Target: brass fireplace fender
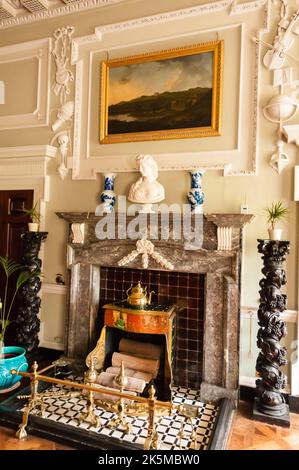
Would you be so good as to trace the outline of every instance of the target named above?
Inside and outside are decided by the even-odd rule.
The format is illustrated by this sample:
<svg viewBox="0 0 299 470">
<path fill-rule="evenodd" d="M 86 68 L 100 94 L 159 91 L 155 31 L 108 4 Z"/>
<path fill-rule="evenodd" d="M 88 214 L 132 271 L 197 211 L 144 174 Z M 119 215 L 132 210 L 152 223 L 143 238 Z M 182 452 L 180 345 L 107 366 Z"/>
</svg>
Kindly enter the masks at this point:
<svg viewBox="0 0 299 470">
<path fill-rule="evenodd" d="M 120 387 L 120 391 L 106 389 L 94 385 L 95 379 L 94 361 L 91 361 L 91 365 L 85 376 L 85 383 L 81 383 L 70 380 L 65 380 L 52 377 L 43 374 L 56 366 L 57 362 L 50 365 L 38 372 L 38 365 L 35 361 L 32 366 L 32 372 L 23 372 L 12 369 L 10 374 L 16 374 L 30 379 L 30 395 L 21 395 L 17 397 L 20 399 L 29 399 L 23 410 L 22 421 L 15 436 L 20 439 L 28 437 L 26 429 L 30 413 L 35 409 L 44 418 L 45 405 L 44 399 L 53 397 L 58 398 L 71 398 L 81 396 L 83 391 L 87 392 L 85 411 L 79 417 L 80 422 L 85 421 L 95 426 L 100 427 L 101 423 L 98 417 L 95 413 L 96 405 L 117 415 L 109 424 L 109 427 L 117 427 L 121 426 L 123 431 L 127 433 L 131 432 L 130 426 L 126 419 L 127 416 L 147 416 L 148 426 L 148 432 L 144 446 L 144 450 L 159 449 L 160 445 L 158 433 L 156 427 L 155 418 L 164 414 L 169 414 L 173 411 L 178 411 L 179 414 L 186 418 L 186 422 L 192 425 L 191 441 L 191 448 L 197 449 L 196 430 L 193 426 L 192 418 L 197 418 L 198 407 L 189 405 L 175 405 L 171 402 L 165 402 L 157 400 L 155 396 L 155 387 L 151 385 L 148 398 L 137 396 L 133 396 L 123 391 L 124 389 L 124 370 L 123 366 L 119 379 Z M 78 391 L 54 391 L 38 392 L 39 381 L 78 389 Z M 102 400 L 93 398 L 95 392 L 120 398 L 116 401 Z M 183 422 L 179 435 L 181 442 L 184 437 L 184 429 L 185 425 Z M 126 399 L 133 403 L 128 406 L 124 403 Z"/>
</svg>

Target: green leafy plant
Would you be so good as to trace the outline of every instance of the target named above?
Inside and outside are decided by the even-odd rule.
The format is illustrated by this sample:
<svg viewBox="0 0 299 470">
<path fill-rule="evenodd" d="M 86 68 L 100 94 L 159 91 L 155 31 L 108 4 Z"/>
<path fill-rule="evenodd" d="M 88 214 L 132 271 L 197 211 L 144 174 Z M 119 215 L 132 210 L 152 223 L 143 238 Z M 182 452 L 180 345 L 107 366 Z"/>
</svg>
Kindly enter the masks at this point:
<svg viewBox="0 0 299 470">
<path fill-rule="evenodd" d="M 4 343 L 4 339 L 7 327 L 10 323 L 10 318 L 12 307 L 14 303 L 15 299 L 20 288 L 31 278 L 39 276 L 41 272 L 31 272 L 26 269 L 26 266 L 18 264 L 17 262 L 7 256 L 4 257 L 0 256 L 0 269 L 3 271 L 5 279 L 4 286 L 3 301 L 2 303 L 0 299 L 0 342 Z M 11 280 L 12 275 L 18 271 L 20 271 L 17 277 L 14 281 L 14 287 L 12 290 L 12 295 L 11 299 L 8 299 L 9 288 L 13 287 Z"/>
<path fill-rule="evenodd" d="M 35 223 L 39 223 L 40 221 L 41 216 L 37 209 L 38 202 L 36 202 L 36 203 L 33 207 L 28 209 L 24 209 L 23 212 L 30 217 L 32 222 Z"/>
<path fill-rule="evenodd" d="M 288 213 L 288 208 L 284 207 L 284 206 L 281 200 L 277 202 L 273 202 L 271 206 L 267 208 L 266 207 L 267 217 L 267 221 L 271 229 L 274 230 L 277 222 L 283 220 L 286 216 Z"/>
</svg>

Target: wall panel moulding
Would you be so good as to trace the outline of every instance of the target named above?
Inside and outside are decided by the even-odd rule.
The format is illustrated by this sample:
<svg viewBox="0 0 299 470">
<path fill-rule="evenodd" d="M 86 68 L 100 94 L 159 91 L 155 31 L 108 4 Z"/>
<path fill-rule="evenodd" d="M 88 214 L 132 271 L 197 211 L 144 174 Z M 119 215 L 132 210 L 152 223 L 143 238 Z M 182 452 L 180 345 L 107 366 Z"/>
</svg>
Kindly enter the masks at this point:
<svg viewBox="0 0 299 470">
<path fill-rule="evenodd" d="M 0 118 L 0 130 L 15 129 L 34 127 L 47 126 L 49 121 L 50 70 L 50 38 L 20 43 L 8 46 L 0 47 L 0 74 L 2 68 L 4 74 L 7 73 L 7 69 L 11 69 L 11 79 L 5 81 L 5 87 L 6 95 Z M 29 92 L 21 96 L 24 88 Z M 11 106 L 14 106 L 14 113 L 11 112 Z M 16 92 L 18 95 L 18 100 L 16 100 Z"/>
<path fill-rule="evenodd" d="M 264 1 L 234 2 L 229 0 L 203 3 L 194 7 L 97 27 L 92 35 L 73 38 L 72 55 L 72 62 L 75 66 L 75 99 L 73 155 L 68 159 L 68 167 L 73 167 L 73 179 L 95 179 L 98 172 L 113 171 L 128 172 L 136 170 L 135 163 L 136 155 L 141 153 L 153 155 L 161 171 L 186 170 L 197 168 L 220 170 L 224 175 L 256 175 L 258 168 L 258 140 L 257 136 L 258 118 L 258 92 L 261 44 L 252 40 L 252 36 L 259 39 L 268 28 L 269 16 L 269 3 Z M 222 129 L 220 135 L 200 138 L 189 138 L 104 144 L 99 144 L 99 128 L 102 117 L 99 109 L 100 93 L 99 63 L 108 59 L 113 59 L 166 50 L 214 41 L 223 39 L 224 47 L 222 107 Z"/>
</svg>

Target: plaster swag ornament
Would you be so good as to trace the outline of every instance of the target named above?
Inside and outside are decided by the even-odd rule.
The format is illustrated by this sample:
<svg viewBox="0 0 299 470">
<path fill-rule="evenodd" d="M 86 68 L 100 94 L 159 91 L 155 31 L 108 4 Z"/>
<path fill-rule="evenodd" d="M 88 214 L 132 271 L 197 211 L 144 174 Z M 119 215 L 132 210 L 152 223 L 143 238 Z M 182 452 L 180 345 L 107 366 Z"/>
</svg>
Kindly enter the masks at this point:
<svg viewBox="0 0 299 470">
<path fill-rule="evenodd" d="M 55 132 L 64 127 L 64 129 L 52 137 L 52 142 L 57 141 L 58 147 L 58 154 L 57 170 L 62 180 L 66 177 L 68 172 L 67 163 L 67 157 L 71 144 L 71 136 L 70 131 L 74 113 L 74 101 L 66 97 L 70 95 L 71 91 L 68 83 L 74 81 L 74 76 L 69 67 L 70 60 L 72 36 L 74 32 L 74 27 L 70 26 L 66 26 L 56 29 L 53 34 L 54 38 L 54 46 L 52 52 L 56 66 L 55 81 L 52 87 L 54 94 L 59 97 L 59 106 L 56 113 L 56 119 L 52 126 L 52 130 Z"/>
<path fill-rule="evenodd" d="M 165 191 L 163 186 L 157 181 L 158 175 L 158 166 L 152 155 L 141 155 L 143 154 L 137 156 L 136 160 L 137 168 L 142 175 L 130 188 L 128 199 L 131 202 L 143 205 L 139 213 L 148 213 L 152 212 L 152 205 L 165 199 Z"/>
<path fill-rule="evenodd" d="M 70 53 L 72 36 L 74 32 L 74 27 L 70 26 L 60 28 L 56 29 L 53 34 L 55 39 L 54 46 L 52 53 L 55 61 L 56 67 L 55 82 L 53 85 L 53 90 L 55 95 L 60 97 L 60 102 L 62 103 L 66 101 L 66 96 L 70 94 L 69 82 L 74 80 L 74 76 L 68 65 L 70 60 L 69 57 Z"/>
<path fill-rule="evenodd" d="M 159 264 L 164 268 L 169 270 L 173 270 L 174 266 L 169 262 L 161 255 L 155 252 L 155 248 L 153 244 L 150 240 L 142 239 L 136 242 L 136 250 L 134 250 L 126 256 L 122 258 L 122 259 L 118 261 L 118 266 L 124 266 L 130 263 L 136 259 L 140 254 L 142 257 L 142 268 L 147 270 L 149 263 L 149 257 L 151 257 Z"/>
</svg>

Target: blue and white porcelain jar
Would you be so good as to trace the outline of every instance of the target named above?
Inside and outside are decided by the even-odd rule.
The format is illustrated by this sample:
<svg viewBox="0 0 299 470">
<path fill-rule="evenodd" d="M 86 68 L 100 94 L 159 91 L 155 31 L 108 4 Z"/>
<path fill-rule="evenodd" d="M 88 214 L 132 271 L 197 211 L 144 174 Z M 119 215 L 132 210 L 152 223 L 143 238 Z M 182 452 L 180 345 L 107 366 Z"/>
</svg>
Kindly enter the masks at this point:
<svg viewBox="0 0 299 470">
<path fill-rule="evenodd" d="M 205 195 L 202 189 L 202 178 L 205 172 L 206 171 L 198 169 L 190 171 L 191 179 L 191 188 L 187 195 L 187 199 L 191 206 L 191 213 L 197 214 L 203 213 L 203 206 Z"/>
<path fill-rule="evenodd" d="M 104 189 L 100 195 L 100 199 L 102 202 L 102 212 L 105 213 L 110 213 L 113 211 L 116 199 L 116 195 L 114 191 L 114 184 L 116 176 L 117 175 L 113 173 L 109 173 L 104 175 Z"/>
</svg>

